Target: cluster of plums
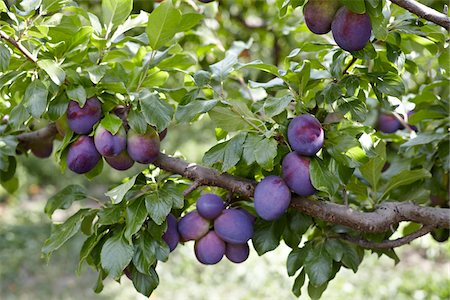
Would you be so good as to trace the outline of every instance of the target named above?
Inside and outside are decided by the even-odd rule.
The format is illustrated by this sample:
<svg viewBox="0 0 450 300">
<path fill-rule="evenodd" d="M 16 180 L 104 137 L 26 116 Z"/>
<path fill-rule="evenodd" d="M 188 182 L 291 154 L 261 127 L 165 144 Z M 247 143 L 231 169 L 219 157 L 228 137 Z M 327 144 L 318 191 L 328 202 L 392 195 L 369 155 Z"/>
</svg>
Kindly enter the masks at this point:
<svg viewBox="0 0 450 300">
<path fill-rule="evenodd" d="M 197 199 L 196 210 L 186 213 L 178 222 L 174 215 L 169 214 L 167 218 L 167 229 L 163 236 L 164 241 L 168 244 L 170 251 L 174 250 L 179 242 L 195 241 L 194 250 L 196 258 L 203 264 L 210 265 L 218 263 L 224 255 L 231 261 L 235 263 L 240 263 L 246 260 L 249 255 L 249 249 L 248 242 L 253 236 L 253 225 L 255 218 L 245 210 L 240 208 L 226 208 L 222 198 L 214 194 L 204 194 Z"/>
<path fill-rule="evenodd" d="M 290 146 L 294 151 L 289 153 L 283 158 L 282 165 L 282 177 L 273 175 L 266 177 L 256 185 L 254 196 L 254 204 L 256 212 L 261 218 L 269 221 L 278 219 L 285 211 L 289 206 L 291 199 L 291 190 L 296 194 L 300 196 L 308 196 L 315 193 L 315 189 L 311 182 L 309 166 L 310 162 L 308 157 L 313 156 L 322 148 L 324 140 L 324 131 L 319 121 L 312 115 L 305 114 L 295 117 L 289 124 L 287 133 Z"/>
<path fill-rule="evenodd" d="M 303 11 L 306 24 L 310 31 L 316 34 L 326 34 L 331 30 L 334 39 L 340 48 L 351 52 L 363 49 L 369 40 L 371 35 L 372 28 L 370 19 L 367 13 L 359 14 L 353 12 L 344 6 L 341 7 L 339 0 L 309 0 L 304 6 L 304 10 Z"/>
<path fill-rule="evenodd" d="M 97 125 L 93 137 L 91 134 L 95 125 L 101 121 L 102 115 L 102 108 L 100 102 L 95 96 L 86 100 L 85 104 L 81 106 L 75 101 L 70 101 L 67 111 L 67 126 L 75 133 L 79 135 L 77 139 L 68 147 L 67 158 L 67 165 L 69 169 L 76 173 L 81 174 L 86 173 L 94 168 L 103 156 L 108 164 L 112 167 L 118 170 L 127 170 L 136 162 L 144 164 L 148 164 L 154 162 L 158 157 L 160 148 L 160 136 L 153 127 L 149 126 L 144 134 L 140 134 L 127 127 L 126 122 L 126 114 L 123 113 L 123 107 L 117 107 L 115 113 L 124 122 L 117 133 L 113 134 L 100 124 Z M 64 126 L 57 122 L 57 128 L 61 135 L 65 134 Z"/>
</svg>

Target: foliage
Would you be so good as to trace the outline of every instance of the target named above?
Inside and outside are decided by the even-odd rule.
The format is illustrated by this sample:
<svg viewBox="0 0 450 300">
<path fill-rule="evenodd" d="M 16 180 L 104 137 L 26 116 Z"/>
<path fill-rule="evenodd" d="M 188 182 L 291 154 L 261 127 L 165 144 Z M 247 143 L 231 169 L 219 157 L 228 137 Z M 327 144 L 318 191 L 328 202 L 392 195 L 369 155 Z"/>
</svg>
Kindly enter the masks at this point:
<svg viewBox="0 0 450 300">
<path fill-rule="evenodd" d="M 36 129 L 37 119 L 52 123 L 64 118 L 70 99 L 84 105 L 86 99 L 96 96 L 102 102 L 103 118 L 101 125 L 112 132 L 118 131 L 114 110 L 119 104 L 128 108 L 127 124 L 133 131 L 143 134 L 150 124 L 160 132 L 172 124 L 193 124 L 208 116 L 214 123 L 217 142 L 203 155 L 203 165 L 255 181 L 271 174 L 280 175 L 282 158 L 291 150 L 287 138 L 287 127 L 292 117 L 307 113 L 315 115 L 325 131 L 325 142 L 321 151 L 311 158 L 310 169 L 311 181 L 317 191 L 310 199 L 349 205 L 363 211 L 371 211 L 384 201 L 411 201 L 430 205 L 430 195 L 447 198 L 449 158 L 448 131 L 449 57 L 447 36 L 442 28 L 424 21 L 383 0 L 343 1 L 344 5 L 357 12 L 366 11 L 371 18 L 374 38 L 362 50 L 350 53 L 338 48 L 327 35 L 319 36 L 311 34 L 302 20 L 302 1 L 225 1 L 203 4 L 186 1 L 165 1 L 145 11 L 136 11 L 131 0 L 102 0 L 100 15 L 91 13 L 75 2 L 62 0 L 23 1 L 14 5 L 0 2 L 0 150 L 1 185 L 12 194 L 17 187 L 16 155 L 22 151 L 21 134 Z M 87 236 L 80 250 L 80 265 L 85 262 L 99 273 L 95 290 L 100 293 L 106 276 L 117 280 L 128 266 L 135 289 L 149 296 L 160 281 L 155 270 L 158 262 L 170 259 L 168 245 L 161 239 L 166 227 L 166 217 L 171 212 L 179 218 L 198 199 L 198 192 L 182 195 L 189 182 L 182 177 L 151 165 L 113 187 L 97 207 L 84 207 L 60 224 L 55 224 L 42 250 L 47 257 L 79 231 Z M 340 238 L 341 234 L 358 235 L 355 231 L 301 214 L 291 208 L 282 218 L 269 222 L 259 219 L 255 223 L 254 249 L 261 255 L 276 248 L 282 239 L 292 250 L 287 259 L 288 276 L 297 275 L 292 291 L 298 296 L 308 277 L 308 294 L 317 299 L 342 267 L 357 271 L 365 256 L 362 248 Z M 57 209 L 66 209 L 74 202 L 90 197 L 87 191 L 78 185 L 70 185 L 48 200 L 45 212 L 51 217 Z M 66 158 L 69 146 L 78 137 L 68 128 L 66 133 L 56 144 L 55 158 L 63 172 L 68 172 Z M 377 129 L 378 115 L 393 112 L 402 120 L 404 128 L 388 135 Z M 253 211 L 252 203 L 237 195 L 231 195 L 229 205 L 241 206 Z M 390 237 L 392 232 L 364 235 L 365 240 L 381 241 Z M 93 180 L 108 165 L 100 163 L 85 176 Z M 375 251 L 397 260 L 394 249 Z M 205 187 L 225 196 L 227 190 Z"/>
</svg>

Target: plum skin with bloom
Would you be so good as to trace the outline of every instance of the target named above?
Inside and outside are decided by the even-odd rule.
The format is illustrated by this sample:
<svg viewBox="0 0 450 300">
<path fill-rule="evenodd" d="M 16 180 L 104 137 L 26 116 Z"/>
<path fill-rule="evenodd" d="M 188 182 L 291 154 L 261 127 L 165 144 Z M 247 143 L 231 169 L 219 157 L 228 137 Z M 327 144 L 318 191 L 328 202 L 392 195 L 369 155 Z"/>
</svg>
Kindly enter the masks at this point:
<svg viewBox="0 0 450 300">
<path fill-rule="evenodd" d="M 217 234 L 220 238 L 226 242 L 236 244 L 241 244 L 245 243 L 252 238 L 254 233 L 253 224 L 250 218 L 243 212 L 237 209 L 231 208 L 223 211 L 221 215 L 215 219 L 214 224 L 214 229 Z"/>
<path fill-rule="evenodd" d="M 300 155 L 295 152 L 291 152 L 285 156 L 282 162 L 282 168 L 283 178 L 289 188 L 294 191 L 297 195 L 302 196 L 309 196 L 315 193 L 316 191 L 311 182 L 310 175 L 310 162 L 308 158 Z"/>
<path fill-rule="evenodd" d="M 404 128 L 403 127 L 400 121 L 392 114 L 387 114 L 383 113 L 379 115 L 378 122 L 378 128 L 381 132 L 386 133 L 393 133 L 400 129 Z"/>
<path fill-rule="evenodd" d="M 86 102 L 82 108 L 76 101 L 70 101 L 67 112 L 67 119 L 69 128 L 73 131 L 78 134 L 87 134 L 91 132 L 94 125 L 100 120 L 102 113 L 101 102 L 95 97 L 86 100 Z"/>
<path fill-rule="evenodd" d="M 291 193 L 289 188 L 281 177 L 272 175 L 265 178 L 260 182 L 256 186 L 254 194 L 254 203 L 255 209 L 258 215 L 265 220 L 269 221 L 278 219 L 285 211 L 289 206 L 291 199 Z"/>
<path fill-rule="evenodd" d="M 76 173 L 81 174 L 86 173 L 93 169 L 101 159 L 101 155 L 100 155 L 95 147 L 94 143 L 93 138 L 88 136 L 82 135 L 73 143 L 69 147 L 67 155 L 67 165 L 69 169 Z"/>
<path fill-rule="evenodd" d="M 249 247 L 247 243 L 243 244 L 233 244 L 227 243 L 226 246 L 225 252 L 225 256 L 231 261 L 235 263 L 241 263 L 245 261 L 249 256 L 249 251 L 250 251 Z"/>
<path fill-rule="evenodd" d="M 124 150 L 118 155 L 117 156 L 105 157 L 106 162 L 113 168 L 117 170 L 123 171 L 128 169 L 132 167 L 134 164 L 134 162 L 128 154 L 126 150 Z"/>
<path fill-rule="evenodd" d="M 182 240 L 185 241 L 193 240 L 197 240 L 204 236 L 204 235 L 208 233 L 210 225 L 210 222 L 199 214 L 198 211 L 195 210 L 188 213 L 181 218 L 178 223 L 178 231 Z"/>
<path fill-rule="evenodd" d="M 315 117 L 310 115 L 305 114 L 296 117 L 289 123 L 287 132 L 289 144 L 291 145 L 292 149 L 302 155 L 311 156 L 315 155 L 322 147 L 324 142 L 324 132 L 322 127 L 319 121 Z"/>
<path fill-rule="evenodd" d="M 208 265 L 212 265 L 218 263 L 223 257 L 225 253 L 226 245 L 224 241 L 218 236 L 214 230 L 210 230 L 205 236 L 195 242 L 194 249 L 195 255 L 199 262 Z"/>
<path fill-rule="evenodd" d="M 335 14 L 339 7 L 339 0 L 310 0 L 304 5 L 303 10 L 305 22 L 307 26 L 310 31 L 316 34 L 324 34 L 328 33 L 331 29 L 331 25 Z"/>
<path fill-rule="evenodd" d="M 178 244 L 180 240 L 180 236 L 177 229 L 177 220 L 176 218 L 173 214 L 169 214 L 166 219 L 167 224 L 167 228 L 165 232 L 162 237 L 169 247 L 171 253 L 174 249 L 175 249 Z"/>
<path fill-rule="evenodd" d="M 135 161 L 144 164 L 148 164 L 154 162 L 158 158 L 160 149 L 160 141 L 158 133 L 152 128 L 149 125 L 145 134 L 140 134 L 130 129 L 127 135 L 127 150 L 130 157 Z"/>
<path fill-rule="evenodd" d="M 199 214 L 203 217 L 207 219 L 212 220 L 219 216 L 222 212 L 224 209 L 224 204 L 222 198 L 215 194 L 214 194 L 208 193 L 210 194 L 204 194 L 200 196 L 196 203 L 196 207 Z"/>
<path fill-rule="evenodd" d="M 333 37 L 339 47 L 349 52 L 356 51 L 363 49 L 370 39 L 372 27 L 370 19 L 367 13 L 359 14 L 353 12 L 344 6 L 336 12 L 331 27 Z"/>
<path fill-rule="evenodd" d="M 114 135 L 100 124 L 96 129 L 94 137 L 94 141 L 96 148 L 101 155 L 106 157 L 111 156 L 116 156 L 126 149 L 126 133 L 124 128 L 120 127 L 119 131 Z"/>
</svg>

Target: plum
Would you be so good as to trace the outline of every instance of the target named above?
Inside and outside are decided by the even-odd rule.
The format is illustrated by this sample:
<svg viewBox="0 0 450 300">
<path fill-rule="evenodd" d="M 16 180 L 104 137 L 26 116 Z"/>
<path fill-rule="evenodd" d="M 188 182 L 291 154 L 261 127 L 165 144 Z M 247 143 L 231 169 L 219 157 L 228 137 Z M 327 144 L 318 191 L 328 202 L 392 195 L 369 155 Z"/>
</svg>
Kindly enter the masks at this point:
<svg viewBox="0 0 450 300">
<path fill-rule="evenodd" d="M 367 13 L 360 14 L 352 12 L 344 6 L 337 11 L 331 26 L 332 33 L 335 40 L 339 47 L 349 52 L 356 51 L 363 49 L 370 39 L 372 26 L 370 19 Z"/>
<path fill-rule="evenodd" d="M 160 140 L 158 134 L 152 127 L 148 126 L 145 134 L 139 134 L 134 131 L 130 129 L 127 136 L 127 149 L 128 153 L 133 160 L 143 164 L 148 164 L 154 162 L 158 158 L 160 147 Z"/>
<path fill-rule="evenodd" d="M 289 206 L 291 199 L 291 193 L 289 188 L 281 177 L 272 175 L 265 178 L 256 186 L 254 194 L 254 203 L 255 209 L 258 215 L 265 220 L 269 221 L 278 219 L 285 211 Z"/>
<path fill-rule="evenodd" d="M 309 167 L 310 163 L 309 158 L 302 156 L 295 152 L 291 152 L 285 156 L 282 162 L 282 166 L 283 178 L 289 188 L 294 191 L 297 195 L 302 196 L 307 196 L 311 195 L 315 193 L 315 189 L 312 185 L 310 177 Z"/>
<path fill-rule="evenodd" d="M 171 253 L 174 249 L 175 249 L 180 240 L 180 236 L 177 229 L 177 221 L 176 217 L 172 214 L 169 214 L 166 220 L 167 224 L 167 228 L 165 232 L 162 237 L 169 247 Z"/>
<path fill-rule="evenodd" d="M 214 229 L 219 237 L 226 242 L 234 244 L 241 244 L 245 243 L 252 238 L 254 232 L 253 228 L 253 224 L 251 220 L 245 213 L 237 209 L 232 208 L 228 209 L 225 209 L 220 216 L 215 219 L 214 224 Z"/>
<path fill-rule="evenodd" d="M 134 162 L 128 154 L 127 150 L 123 150 L 119 155 L 110 157 L 105 157 L 106 162 L 113 168 L 121 171 L 126 170 L 132 167 L 134 163 Z"/>
<path fill-rule="evenodd" d="M 224 241 L 218 236 L 214 230 L 210 230 L 205 236 L 195 242 L 194 249 L 195 254 L 199 262 L 203 263 L 201 264 L 212 265 L 218 263 L 224 255 L 226 246 Z"/>
<path fill-rule="evenodd" d="M 102 113 L 101 102 L 95 97 L 86 100 L 85 106 L 81 107 L 76 101 L 70 101 L 67 112 L 67 118 L 69 127 L 77 134 L 87 134 L 91 132 L 94 125 L 100 120 Z"/>
<path fill-rule="evenodd" d="M 85 135 L 82 135 L 73 143 L 69 147 L 67 155 L 67 165 L 69 169 L 76 173 L 81 174 L 88 172 L 94 168 L 97 164 L 101 158 L 101 156 L 95 147 L 93 138 Z"/>
<path fill-rule="evenodd" d="M 222 198 L 214 194 L 204 194 L 200 196 L 200 197 L 197 201 L 196 206 L 198 213 L 204 218 L 212 220 L 219 216 L 222 212 L 224 208 L 224 204 Z"/>
<path fill-rule="evenodd" d="M 315 117 L 310 115 L 305 114 L 295 117 L 289 124 L 287 132 L 289 144 L 290 144 L 293 150 L 302 155 L 311 156 L 315 155 L 319 151 L 323 145 L 324 141 L 324 132 L 320 123 Z"/>
<path fill-rule="evenodd" d="M 378 128 L 381 132 L 388 133 L 393 133 L 397 131 L 398 130 L 403 128 L 403 126 L 399 120 L 392 114 L 388 114 L 382 113 L 379 115 L 378 122 Z"/>
<path fill-rule="evenodd" d="M 331 25 L 334 17 L 340 5 L 338 0 L 309 0 L 304 6 L 303 11 L 306 25 L 310 31 L 316 34 L 323 34 L 328 33 L 331 29 Z"/>
<path fill-rule="evenodd" d="M 225 256 L 231 261 L 235 263 L 241 263 L 245 261 L 249 256 L 249 247 L 247 243 L 243 244 L 233 244 L 227 243 L 226 246 L 225 252 Z"/>
<path fill-rule="evenodd" d="M 48 158 L 51 154 L 53 150 L 53 144 L 52 140 L 45 139 L 45 140 L 40 141 L 36 141 L 32 143 L 29 144 L 29 147 L 34 155 L 39 158 Z"/>
<path fill-rule="evenodd" d="M 94 140 L 95 146 L 99 153 L 105 157 L 112 156 L 116 156 L 125 150 L 127 141 L 126 140 L 126 133 L 124 128 L 120 127 L 119 131 L 114 135 L 100 124 L 95 131 Z"/>
<path fill-rule="evenodd" d="M 242 208 L 235 208 L 239 211 L 240 211 L 246 215 L 249 219 L 252 224 L 256 221 L 256 217 L 252 214 L 250 213 L 246 210 Z"/>
<path fill-rule="evenodd" d="M 209 231 L 210 223 L 207 219 L 204 218 L 195 210 L 188 213 L 181 218 L 178 223 L 178 231 L 182 240 L 185 241 L 193 240 L 197 240 L 204 236 Z"/>
</svg>

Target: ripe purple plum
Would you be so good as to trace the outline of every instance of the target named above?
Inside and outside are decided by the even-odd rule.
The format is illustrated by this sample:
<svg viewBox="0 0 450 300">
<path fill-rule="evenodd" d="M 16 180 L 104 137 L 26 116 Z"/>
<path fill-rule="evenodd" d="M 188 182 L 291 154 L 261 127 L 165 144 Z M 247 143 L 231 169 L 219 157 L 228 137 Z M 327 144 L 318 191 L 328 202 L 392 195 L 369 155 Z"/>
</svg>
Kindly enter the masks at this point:
<svg viewBox="0 0 450 300">
<path fill-rule="evenodd" d="M 120 127 L 119 131 L 114 135 L 100 124 L 96 129 L 94 137 L 94 141 L 96 148 L 100 154 L 106 157 L 112 156 L 116 156 L 125 150 L 127 141 L 126 138 L 126 133 L 124 128 Z"/>
<path fill-rule="evenodd" d="M 76 101 L 70 101 L 67 112 L 68 125 L 75 133 L 80 134 L 87 134 L 91 132 L 94 125 L 100 120 L 102 113 L 101 102 L 95 97 L 86 100 L 85 106 L 81 107 Z"/>
<path fill-rule="evenodd" d="M 243 244 L 233 244 L 227 243 L 226 246 L 225 252 L 225 256 L 231 261 L 235 263 L 241 263 L 245 261 L 249 256 L 249 247 L 247 243 Z"/>
<path fill-rule="evenodd" d="M 331 25 L 334 17 L 340 5 L 338 0 L 309 0 L 304 6 L 303 11 L 306 24 L 310 31 L 316 34 L 324 34 L 328 33 L 331 29 Z"/>
<path fill-rule="evenodd" d="M 145 134 L 140 134 L 130 129 L 128 132 L 127 141 L 127 147 L 128 153 L 133 160 L 143 164 L 148 164 L 154 162 L 158 158 L 160 147 L 160 140 L 158 134 L 152 127 L 148 126 L 147 130 Z"/>
<path fill-rule="evenodd" d="M 198 213 L 203 217 L 207 219 L 212 220 L 219 216 L 222 212 L 224 209 L 224 204 L 222 198 L 217 195 L 213 194 L 202 194 L 197 201 L 196 206 Z"/>
<path fill-rule="evenodd" d="M 363 49 L 370 39 L 372 27 L 370 19 L 367 13 L 360 14 L 352 12 L 344 6 L 337 11 L 331 26 L 332 33 L 335 40 L 339 47 L 349 52 L 356 51 Z"/>
<path fill-rule="evenodd" d="M 101 156 L 95 147 L 93 138 L 85 135 L 82 135 L 73 143 L 69 147 L 67 155 L 67 164 L 69 169 L 76 173 L 81 174 L 86 173 L 93 169 L 97 164 L 101 158 Z"/>
<path fill-rule="evenodd" d="M 307 196 L 311 195 L 315 193 L 315 189 L 311 182 L 309 168 L 310 162 L 308 158 L 300 155 L 295 152 L 291 152 L 285 156 L 282 162 L 282 166 L 283 178 L 289 188 L 294 191 L 297 195 L 302 196 Z"/>
<path fill-rule="evenodd" d="M 210 221 L 199 215 L 198 211 L 195 210 L 188 213 L 181 218 L 178 223 L 178 231 L 182 240 L 185 241 L 193 240 L 197 240 L 204 236 L 204 235 L 208 233 L 210 226 Z"/>
<path fill-rule="evenodd" d="M 214 229 L 219 237 L 226 242 L 234 244 L 241 244 L 245 243 L 252 238 L 254 233 L 253 224 L 251 220 L 245 213 L 238 209 L 231 208 L 229 209 L 225 209 L 220 216 L 215 219 L 214 224 Z"/>
<path fill-rule="evenodd" d="M 205 236 L 195 242 L 194 249 L 195 254 L 199 262 L 206 265 L 212 265 L 218 263 L 223 257 L 225 253 L 226 245 L 224 241 L 218 236 L 214 230 L 210 230 Z"/>
<path fill-rule="evenodd" d="M 282 178 L 277 176 L 272 175 L 265 178 L 256 186 L 254 194 L 254 203 L 255 209 L 258 215 L 265 220 L 269 221 L 278 219 L 286 210 L 289 206 L 291 199 L 291 193 L 288 187 Z"/>
<path fill-rule="evenodd" d="M 387 114 L 383 113 L 379 115 L 378 122 L 378 128 L 381 132 L 388 133 L 393 133 L 400 129 L 404 128 L 403 127 L 400 121 L 392 114 Z"/>
<path fill-rule="evenodd" d="M 178 244 L 180 240 L 180 236 L 177 229 L 177 221 L 176 217 L 172 214 L 169 214 L 166 219 L 167 223 L 167 228 L 165 232 L 162 237 L 164 241 L 168 244 L 171 253 L 174 249 L 175 249 Z"/>
<path fill-rule="evenodd" d="M 127 150 L 123 150 L 119 155 L 110 157 L 105 157 L 106 162 L 113 168 L 117 170 L 123 171 L 128 169 L 132 167 L 134 163 L 134 162 L 128 154 Z"/>
<path fill-rule="evenodd" d="M 324 132 L 322 127 L 319 121 L 315 117 L 310 115 L 305 114 L 295 117 L 289 124 L 287 134 L 289 143 L 293 149 L 298 153 L 302 155 L 311 156 L 315 155 L 322 147 L 324 142 Z"/>
<path fill-rule="evenodd" d="M 39 158 L 48 158 L 51 154 L 53 150 L 53 144 L 52 140 L 49 140 L 45 139 L 47 140 L 38 141 L 34 142 L 29 145 L 29 147 L 34 155 Z"/>
</svg>

